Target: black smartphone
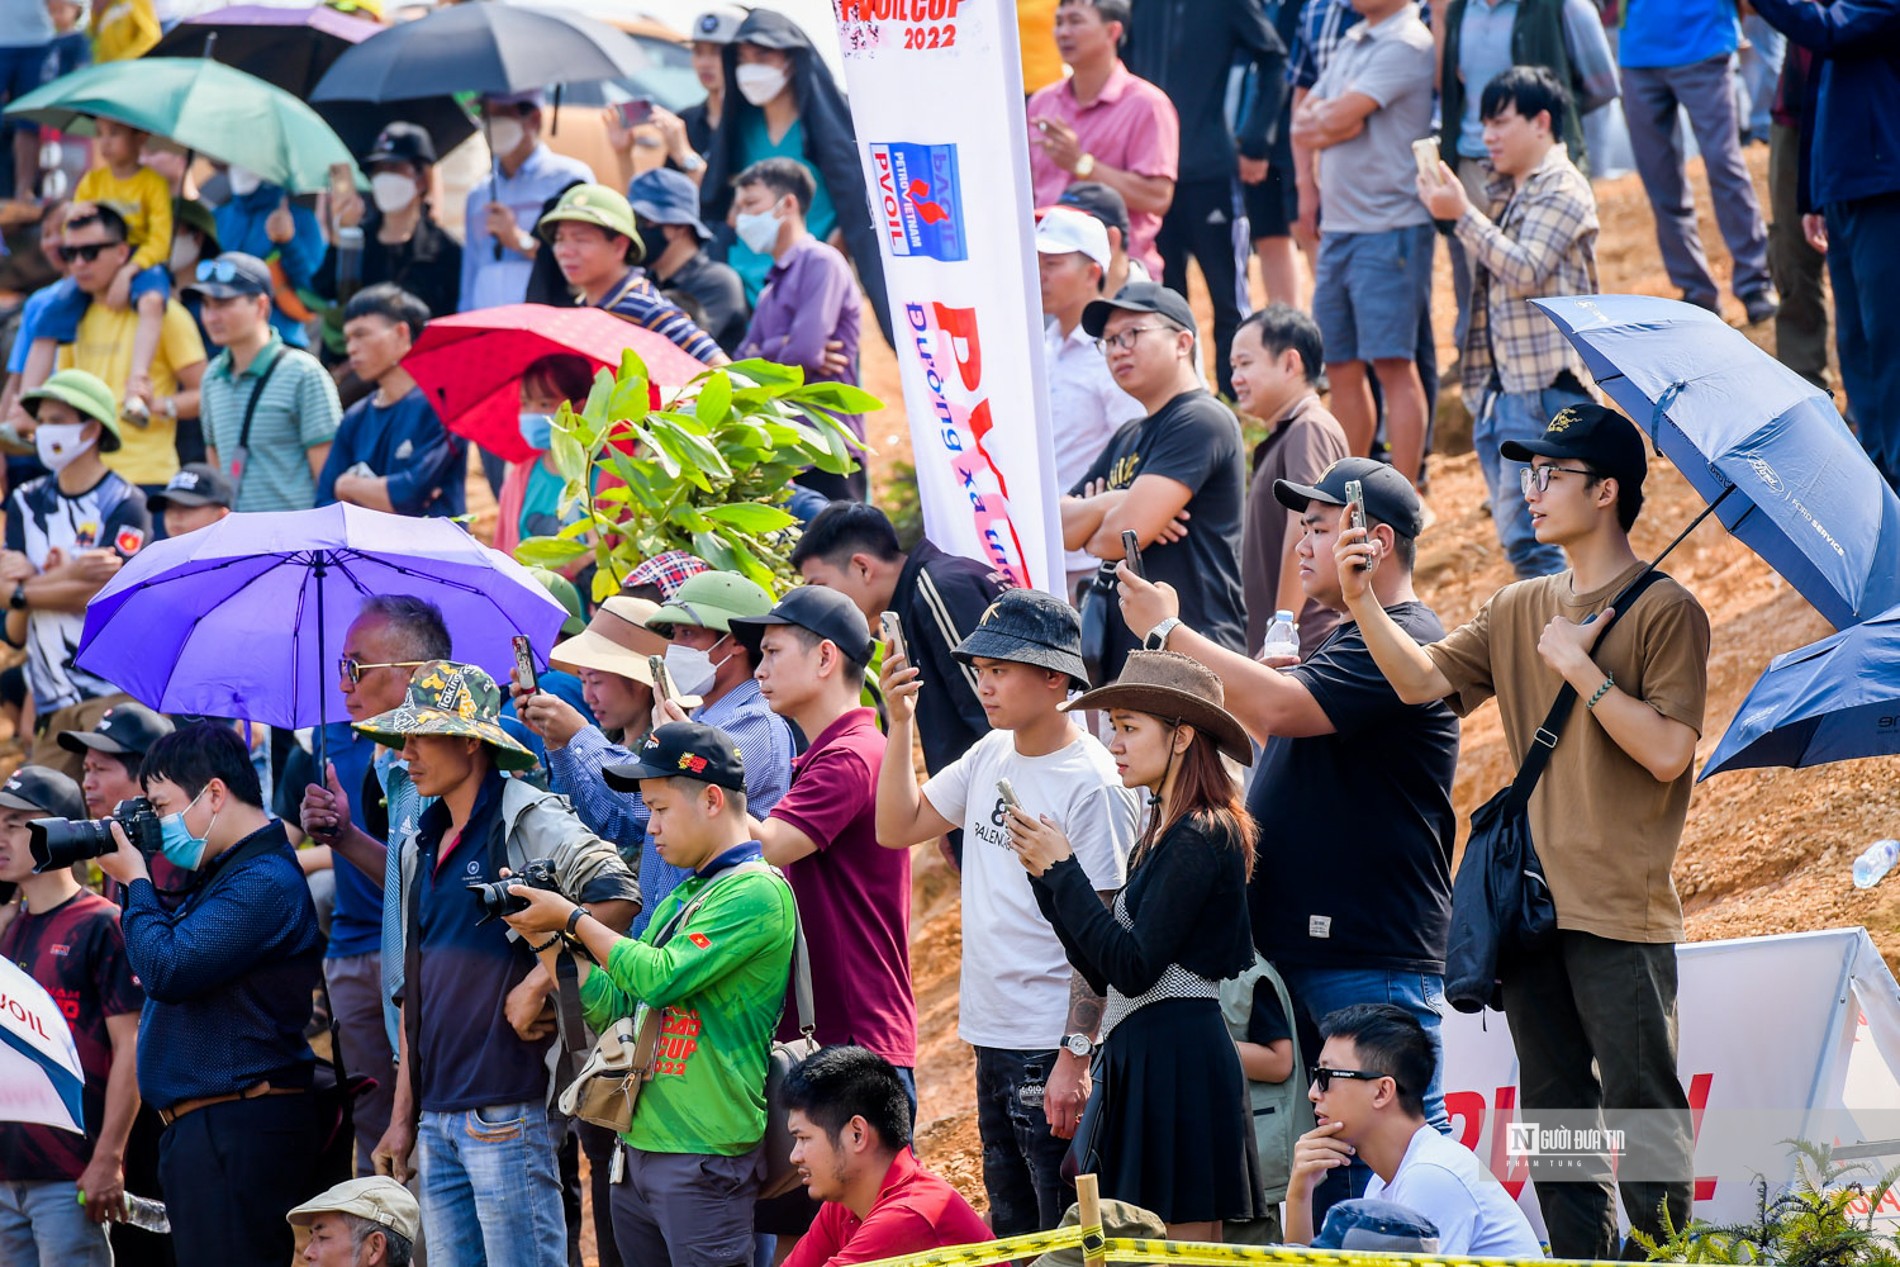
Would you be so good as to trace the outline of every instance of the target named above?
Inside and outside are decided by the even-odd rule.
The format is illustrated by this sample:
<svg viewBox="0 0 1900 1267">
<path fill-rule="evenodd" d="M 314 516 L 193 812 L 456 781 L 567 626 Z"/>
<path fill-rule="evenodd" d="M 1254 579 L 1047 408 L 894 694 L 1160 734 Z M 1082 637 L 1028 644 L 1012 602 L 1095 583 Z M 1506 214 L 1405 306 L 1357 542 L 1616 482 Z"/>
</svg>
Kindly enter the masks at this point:
<svg viewBox="0 0 1900 1267">
<path fill-rule="evenodd" d="M 1139 578 L 1143 580 L 1147 579 L 1137 535 L 1133 530 L 1124 530 L 1121 535 L 1125 558 L 1131 571 Z"/>
<path fill-rule="evenodd" d="M 526 635 L 517 635 L 512 638 L 517 678 L 520 684 L 531 691 L 538 690 L 538 677 L 535 666 L 534 656 L 530 640 Z"/>
</svg>

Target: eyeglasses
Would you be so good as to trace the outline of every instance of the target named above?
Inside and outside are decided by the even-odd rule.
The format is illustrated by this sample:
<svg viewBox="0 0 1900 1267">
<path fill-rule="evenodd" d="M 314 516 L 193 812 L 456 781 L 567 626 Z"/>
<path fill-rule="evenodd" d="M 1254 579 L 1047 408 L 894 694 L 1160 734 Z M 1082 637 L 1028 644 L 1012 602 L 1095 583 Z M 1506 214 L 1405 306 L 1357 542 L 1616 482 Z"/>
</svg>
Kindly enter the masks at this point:
<svg viewBox="0 0 1900 1267">
<path fill-rule="evenodd" d="M 62 261 L 69 264 L 82 260 L 89 263 L 97 259 L 100 253 L 119 244 L 110 242 L 94 243 L 71 246 L 63 245 L 57 248 L 57 252 Z"/>
<path fill-rule="evenodd" d="M 394 667 L 418 667 L 426 662 L 419 661 L 409 662 L 361 663 L 353 657 L 345 656 L 338 661 L 339 674 L 353 685 L 359 684 L 362 676 L 366 671 Z"/>
<path fill-rule="evenodd" d="M 240 276 L 236 261 L 221 259 L 202 261 L 198 264 L 195 275 L 198 282 L 213 282 L 227 284 L 234 282 Z"/>
<path fill-rule="evenodd" d="M 1310 1079 L 1323 1095 L 1330 1090 L 1330 1084 L 1333 1079 L 1374 1082 L 1392 1075 L 1363 1070 L 1332 1069 L 1322 1066 L 1316 1065 L 1312 1067 Z M 1394 1087 L 1402 1093 L 1403 1089 L 1393 1078 Z"/>
<path fill-rule="evenodd" d="M 1140 335 L 1150 332 L 1171 332 L 1173 328 L 1165 325 L 1157 326 L 1141 326 L 1128 328 L 1115 335 L 1095 340 L 1097 347 L 1105 354 L 1113 350 L 1130 350 L 1135 346 Z"/>
<path fill-rule="evenodd" d="M 1586 469 L 1566 468 L 1553 465 L 1520 468 L 1520 483 L 1523 494 L 1528 497 L 1534 486 L 1538 493 L 1546 493 L 1554 473 L 1569 473 L 1595 478 L 1595 473 Z"/>
</svg>

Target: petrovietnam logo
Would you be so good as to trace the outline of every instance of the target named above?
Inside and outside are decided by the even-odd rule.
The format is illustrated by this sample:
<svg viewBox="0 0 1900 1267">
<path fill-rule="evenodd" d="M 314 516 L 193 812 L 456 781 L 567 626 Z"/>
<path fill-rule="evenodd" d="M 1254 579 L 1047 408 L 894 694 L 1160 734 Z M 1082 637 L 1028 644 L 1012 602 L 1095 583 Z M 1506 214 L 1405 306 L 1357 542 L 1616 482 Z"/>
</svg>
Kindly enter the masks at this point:
<svg viewBox="0 0 1900 1267">
<path fill-rule="evenodd" d="M 894 258 L 929 258 L 952 263 L 968 259 L 956 145 L 894 142 L 869 144 L 875 178 L 874 204 L 881 231 Z"/>
<path fill-rule="evenodd" d="M 1757 456 L 1749 456 L 1746 460 L 1758 478 L 1774 493 L 1781 494 L 1785 491 L 1783 482 L 1773 467 L 1765 460 Z"/>
</svg>

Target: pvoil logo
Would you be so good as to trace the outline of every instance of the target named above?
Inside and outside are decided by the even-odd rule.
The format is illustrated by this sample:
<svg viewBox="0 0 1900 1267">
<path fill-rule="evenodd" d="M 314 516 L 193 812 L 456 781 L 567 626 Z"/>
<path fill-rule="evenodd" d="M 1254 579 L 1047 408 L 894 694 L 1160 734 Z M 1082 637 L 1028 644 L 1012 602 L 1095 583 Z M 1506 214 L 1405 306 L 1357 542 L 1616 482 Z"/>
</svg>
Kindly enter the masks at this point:
<svg viewBox="0 0 1900 1267">
<path fill-rule="evenodd" d="M 929 257 L 949 263 L 968 259 L 956 147 L 951 144 L 893 143 L 872 143 L 869 147 L 876 179 L 874 198 L 880 228 L 894 257 Z"/>
</svg>

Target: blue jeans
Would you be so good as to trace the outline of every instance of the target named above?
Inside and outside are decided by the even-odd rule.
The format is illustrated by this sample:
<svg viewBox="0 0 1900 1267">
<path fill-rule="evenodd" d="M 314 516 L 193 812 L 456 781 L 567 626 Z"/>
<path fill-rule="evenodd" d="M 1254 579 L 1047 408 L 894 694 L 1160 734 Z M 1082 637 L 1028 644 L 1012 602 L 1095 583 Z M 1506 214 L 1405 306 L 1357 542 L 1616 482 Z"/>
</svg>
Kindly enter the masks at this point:
<svg viewBox="0 0 1900 1267">
<path fill-rule="evenodd" d="M 1440 1034 L 1443 993 L 1443 975 L 1396 970 L 1283 966 L 1280 970 L 1297 1009 L 1305 1012 L 1316 1025 L 1332 1012 L 1356 1004 L 1385 1003 L 1397 1005 L 1418 1019 L 1430 1038 L 1435 1052 L 1434 1073 L 1423 1097 L 1426 1121 L 1442 1133 L 1449 1133 L 1450 1124 L 1443 1097 L 1444 1058 Z M 1337 1182 L 1337 1171 L 1314 1191 L 1313 1226 L 1321 1227 L 1326 1209 L 1341 1199 L 1362 1196 L 1372 1173 L 1370 1167 L 1356 1157 L 1346 1172 L 1344 1184 Z M 1320 1047 L 1315 1043 L 1306 1051 L 1309 1063 L 1318 1063 Z"/>
<path fill-rule="evenodd" d="M 1488 490 L 1495 528 L 1502 546 L 1519 579 L 1556 574 L 1567 566 L 1561 548 L 1536 541 L 1518 472 L 1524 465 L 1504 458 L 1499 451 L 1506 441 L 1532 441 L 1542 436 L 1552 416 L 1569 405 L 1592 403 L 1589 394 L 1567 388 L 1549 387 L 1536 392 L 1505 392 L 1493 387 L 1482 395 L 1474 422 L 1473 441 Z"/>
<path fill-rule="evenodd" d="M 557 1164 L 546 1109 L 536 1101 L 453 1112 L 422 1112 L 418 1134 L 421 1214 L 431 1259 L 463 1267 L 566 1267 L 566 1232 Z"/>
<path fill-rule="evenodd" d="M 76 1184 L 70 1181 L 0 1182 L 0 1262 L 13 1267 L 110 1267 L 112 1257 L 104 1226 L 91 1223 L 77 1200 Z"/>
</svg>

